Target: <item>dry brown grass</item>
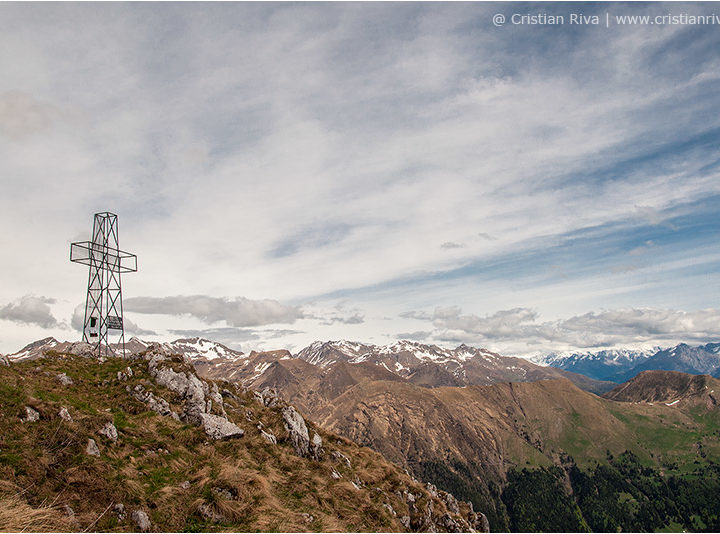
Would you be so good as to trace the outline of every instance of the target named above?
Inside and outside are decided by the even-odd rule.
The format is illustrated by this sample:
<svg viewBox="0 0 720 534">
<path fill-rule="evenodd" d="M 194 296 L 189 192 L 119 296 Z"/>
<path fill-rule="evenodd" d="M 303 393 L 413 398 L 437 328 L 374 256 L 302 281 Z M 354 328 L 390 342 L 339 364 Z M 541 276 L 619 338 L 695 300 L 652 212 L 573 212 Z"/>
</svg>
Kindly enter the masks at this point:
<svg viewBox="0 0 720 534">
<path fill-rule="evenodd" d="M 51 506 L 32 507 L 17 494 L 0 495 L 0 532 L 65 532 L 70 530 L 73 526 L 68 517 L 61 511 Z"/>
</svg>

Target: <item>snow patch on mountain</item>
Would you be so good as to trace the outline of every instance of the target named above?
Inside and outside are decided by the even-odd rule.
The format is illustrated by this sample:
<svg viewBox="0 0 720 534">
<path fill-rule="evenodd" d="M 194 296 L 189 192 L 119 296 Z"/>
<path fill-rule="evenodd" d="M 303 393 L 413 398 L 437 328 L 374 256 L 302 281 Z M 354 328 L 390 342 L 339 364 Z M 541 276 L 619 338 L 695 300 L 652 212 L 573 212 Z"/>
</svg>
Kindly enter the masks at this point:
<svg viewBox="0 0 720 534">
<path fill-rule="evenodd" d="M 565 369 L 572 362 L 589 361 L 598 362 L 602 362 L 608 365 L 620 366 L 631 363 L 642 361 L 651 357 L 662 349 L 657 347 L 626 348 L 614 349 L 605 349 L 598 351 L 586 351 L 582 352 L 568 351 L 547 354 L 534 357 L 530 359 L 537 364 Z"/>
<path fill-rule="evenodd" d="M 58 346 L 59 342 L 53 337 L 48 337 L 29 344 L 16 353 L 7 355 L 7 358 L 11 361 L 21 361 L 25 359 L 36 357 L 46 350 L 50 350 Z"/>
<path fill-rule="evenodd" d="M 176 340 L 168 344 L 173 350 L 182 354 L 191 360 L 195 360 L 201 358 L 210 361 L 220 358 L 225 359 L 231 359 L 235 360 L 246 356 L 242 352 L 231 349 L 217 342 L 198 337 L 193 338 L 185 338 Z"/>
</svg>

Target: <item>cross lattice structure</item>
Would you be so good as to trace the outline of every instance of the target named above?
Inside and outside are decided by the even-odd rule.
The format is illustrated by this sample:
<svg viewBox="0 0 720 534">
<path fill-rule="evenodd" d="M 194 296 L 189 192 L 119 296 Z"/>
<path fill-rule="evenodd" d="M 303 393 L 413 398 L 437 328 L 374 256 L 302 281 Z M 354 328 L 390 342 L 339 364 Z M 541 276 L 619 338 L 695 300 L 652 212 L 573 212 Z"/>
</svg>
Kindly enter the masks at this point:
<svg viewBox="0 0 720 534">
<path fill-rule="evenodd" d="M 98 357 L 111 355 L 110 338 L 110 330 L 116 331 L 117 347 L 122 346 L 122 355 L 125 355 L 125 343 L 123 317 L 121 273 L 137 272 L 137 256 L 119 249 L 118 226 L 117 215 L 107 212 L 94 214 L 92 241 L 71 242 L 70 261 L 89 266 L 88 284 L 83 327 L 83 342 L 97 344 Z"/>
</svg>

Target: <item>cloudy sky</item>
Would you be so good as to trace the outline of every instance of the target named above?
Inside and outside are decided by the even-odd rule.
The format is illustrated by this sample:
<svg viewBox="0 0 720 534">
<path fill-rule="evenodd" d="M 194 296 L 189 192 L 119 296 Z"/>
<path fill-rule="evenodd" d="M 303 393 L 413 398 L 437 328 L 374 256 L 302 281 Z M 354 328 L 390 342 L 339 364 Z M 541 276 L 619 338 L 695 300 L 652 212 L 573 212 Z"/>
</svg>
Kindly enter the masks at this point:
<svg viewBox="0 0 720 534">
<path fill-rule="evenodd" d="M 70 242 L 90 238 L 93 213 L 108 210 L 119 215 L 121 247 L 138 255 L 139 271 L 122 278 L 128 333 L 160 341 L 199 334 L 242 349 L 301 348 L 316 339 L 347 339 L 380 343 L 406 338 L 453 346 L 463 342 L 511 354 L 528 355 L 558 350 L 696 343 L 720 339 L 720 90 L 720 26 L 658 25 L 564 26 L 493 25 L 493 14 L 607 14 L 712 14 L 713 4 L 508 4 L 360 3 L 0 4 L 0 223 L 3 229 L 0 269 L 0 352 L 9 353 L 38 338 L 79 339 L 88 268 L 68 262 Z"/>
</svg>

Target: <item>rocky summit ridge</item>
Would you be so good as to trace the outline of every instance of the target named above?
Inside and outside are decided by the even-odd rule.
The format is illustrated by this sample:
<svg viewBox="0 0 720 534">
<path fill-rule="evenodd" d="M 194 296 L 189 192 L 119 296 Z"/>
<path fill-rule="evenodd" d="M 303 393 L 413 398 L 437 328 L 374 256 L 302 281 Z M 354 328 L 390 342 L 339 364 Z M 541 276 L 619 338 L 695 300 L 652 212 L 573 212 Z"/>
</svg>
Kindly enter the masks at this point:
<svg viewBox="0 0 720 534">
<path fill-rule="evenodd" d="M 3 400 L 0 417 L 0 519 L 7 530 L 120 531 L 247 531 L 488 531 L 487 518 L 450 494 L 416 480 L 375 453 L 327 431 L 309 421 L 270 388 L 252 392 L 235 383 L 199 378 L 189 358 L 156 343 L 130 357 L 101 360 L 91 357 L 85 344 L 72 344 L 68 351 L 46 350 L 42 358 L 13 360 L 0 367 L 0 388 Z"/>
</svg>

